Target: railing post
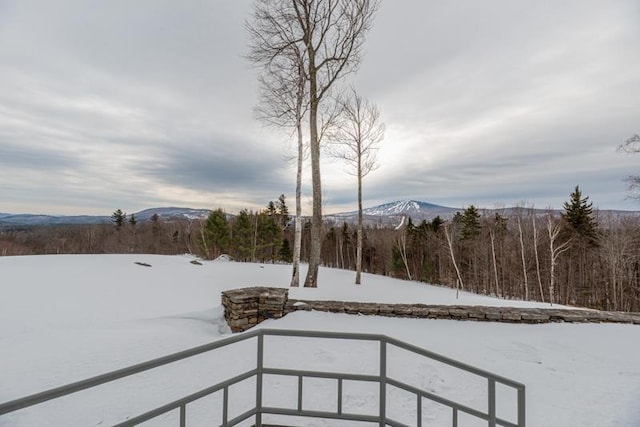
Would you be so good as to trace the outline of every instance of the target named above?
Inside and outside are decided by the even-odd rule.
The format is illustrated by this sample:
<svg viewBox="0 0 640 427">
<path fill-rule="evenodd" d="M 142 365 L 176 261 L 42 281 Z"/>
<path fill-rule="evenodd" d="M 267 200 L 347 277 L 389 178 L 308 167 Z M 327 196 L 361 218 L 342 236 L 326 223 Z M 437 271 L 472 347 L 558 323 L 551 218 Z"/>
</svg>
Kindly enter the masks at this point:
<svg viewBox="0 0 640 427">
<path fill-rule="evenodd" d="M 298 411 L 301 412 L 302 410 L 302 406 L 303 386 L 303 378 L 300 374 L 298 377 Z"/>
<path fill-rule="evenodd" d="M 387 344 L 386 340 L 383 336 L 380 341 L 380 388 L 379 405 L 380 427 L 386 427 L 386 388 L 387 366 Z"/>
<path fill-rule="evenodd" d="M 526 421 L 526 412 L 525 387 L 519 387 L 518 390 L 518 427 L 525 427 Z"/>
<path fill-rule="evenodd" d="M 256 427 L 262 427 L 262 394 L 263 372 L 264 340 L 264 334 L 261 330 L 257 337 L 257 363 L 256 386 Z"/>
<path fill-rule="evenodd" d="M 228 421 L 228 387 L 224 387 L 223 392 L 223 414 L 222 419 L 223 421 L 223 425 L 226 425 Z"/>
<path fill-rule="evenodd" d="M 491 427 L 496 427 L 496 384 L 494 378 L 488 378 L 488 417 L 489 415 L 488 426 Z"/>
<path fill-rule="evenodd" d="M 180 419 L 179 421 L 180 423 L 180 427 L 186 427 L 186 404 L 182 404 L 181 406 L 180 404 L 180 411 L 179 415 Z"/>
<path fill-rule="evenodd" d="M 340 416 L 342 413 L 342 400 L 343 386 L 343 382 L 342 378 L 338 378 L 338 388 L 337 407 L 337 412 Z"/>
</svg>

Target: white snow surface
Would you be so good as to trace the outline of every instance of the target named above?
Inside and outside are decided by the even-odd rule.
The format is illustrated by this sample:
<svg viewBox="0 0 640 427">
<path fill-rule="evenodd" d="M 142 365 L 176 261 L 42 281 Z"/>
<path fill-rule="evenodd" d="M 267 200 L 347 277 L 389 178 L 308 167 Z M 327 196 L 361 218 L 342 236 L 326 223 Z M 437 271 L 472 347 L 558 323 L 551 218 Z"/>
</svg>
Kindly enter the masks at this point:
<svg viewBox="0 0 640 427">
<path fill-rule="evenodd" d="M 229 334 L 220 305 L 220 291 L 247 286 L 288 286 L 291 266 L 207 261 L 193 266 L 191 256 L 123 255 L 62 255 L 58 256 L 0 257 L 0 403 L 223 338 Z M 563 324 L 523 325 L 419 319 L 400 319 L 298 311 L 282 319 L 266 321 L 258 327 L 382 333 L 526 384 L 527 390 L 527 426 L 639 427 L 640 415 L 640 326 L 607 324 Z M 201 389 L 255 365 L 255 344 L 240 344 L 14 413 L 0 417 L 0 426 L 107 426 Z M 547 305 L 518 301 L 507 301 L 461 292 L 457 300 L 455 290 L 364 274 L 362 286 L 353 285 L 353 272 L 322 268 L 317 289 L 290 289 L 290 297 L 300 299 L 369 301 L 396 303 L 454 304 L 532 307 Z M 271 366 L 304 369 L 325 369 L 344 372 L 375 373 L 378 363 L 377 346 L 367 342 L 347 343 L 330 340 L 291 339 L 280 342 L 271 336 L 264 353 Z M 481 409 L 486 409 L 486 383 L 400 351 L 389 353 L 390 372 L 409 383 Z M 377 389 L 366 384 L 345 382 L 343 404 L 346 410 L 376 412 Z M 335 409 L 335 382 L 305 380 L 305 409 Z M 216 394 L 188 407 L 188 425 L 219 425 L 221 394 Z M 297 388 L 286 378 L 265 378 L 265 400 L 295 407 Z M 415 397 L 390 390 L 388 412 L 409 425 L 415 424 Z M 231 416 L 252 407 L 253 387 L 250 380 L 231 389 Z M 442 407 L 423 405 L 423 426 L 450 426 L 450 412 Z M 498 415 L 512 420 L 514 393 L 498 388 Z M 303 426 L 344 426 L 356 424 L 303 418 L 289 424 Z M 144 425 L 177 426 L 177 414 L 171 413 Z M 487 425 L 462 418 L 460 427 Z M 152 267 L 138 266 L 135 262 L 149 263 Z"/>
</svg>

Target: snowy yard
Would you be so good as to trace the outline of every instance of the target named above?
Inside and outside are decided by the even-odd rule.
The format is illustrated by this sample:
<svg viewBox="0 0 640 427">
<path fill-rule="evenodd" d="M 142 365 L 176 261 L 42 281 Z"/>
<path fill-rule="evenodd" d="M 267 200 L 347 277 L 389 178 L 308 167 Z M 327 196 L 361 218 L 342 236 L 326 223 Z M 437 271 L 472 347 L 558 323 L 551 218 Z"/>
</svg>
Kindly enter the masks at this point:
<svg viewBox="0 0 640 427">
<path fill-rule="evenodd" d="M 0 257 L 0 403 L 215 340 L 228 333 L 220 305 L 220 291 L 249 286 L 285 286 L 289 283 L 290 266 L 210 262 L 192 266 L 189 256 L 115 255 Z M 527 426 L 640 427 L 640 326 L 607 324 L 561 324 L 527 325 L 388 318 L 297 311 L 282 319 L 265 321 L 261 326 L 273 328 L 363 332 L 385 334 L 526 384 L 527 388 Z M 0 426 L 105 426 L 199 389 L 242 370 L 255 361 L 255 351 L 249 343 L 159 369 L 0 418 Z M 529 307 L 541 304 L 501 300 L 463 293 L 456 299 L 454 290 L 365 274 L 362 286 L 352 285 L 353 272 L 322 269 L 318 289 L 291 289 L 291 298 L 437 304 L 495 305 Z M 328 368 L 338 371 L 366 372 L 375 368 L 378 356 L 369 343 L 354 344 L 301 340 L 267 347 L 268 360 L 283 367 Z M 447 368 L 402 354 L 391 355 L 398 375 L 415 384 L 481 409 L 486 403 L 486 386 L 448 372 Z M 345 389 L 345 406 L 375 412 L 377 394 L 360 383 Z M 188 420 L 197 426 L 218 418 L 219 394 L 190 407 Z M 320 381 L 312 385 L 304 404 L 332 408 L 335 385 Z M 266 378 L 269 398 L 292 405 L 297 387 L 280 378 Z M 411 423 L 410 413 L 415 412 L 415 399 L 399 394 L 388 404 L 400 420 Z M 232 411 L 241 411 L 252 395 L 250 381 L 232 392 Z M 424 425 L 450 425 L 445 410 L 424 406 Z M 348 424 L 309 419 L 295 425 L 324 426 Z M 178 425 L 174 413 L 148 425 Z M 480 425 L 461 420 L 461 427 Z M 146 262 L 153 267 L 138 266 L 133 262 Z M 510 407 L 498 407 L 499 411 L 509 413 Z"/>
</svg>

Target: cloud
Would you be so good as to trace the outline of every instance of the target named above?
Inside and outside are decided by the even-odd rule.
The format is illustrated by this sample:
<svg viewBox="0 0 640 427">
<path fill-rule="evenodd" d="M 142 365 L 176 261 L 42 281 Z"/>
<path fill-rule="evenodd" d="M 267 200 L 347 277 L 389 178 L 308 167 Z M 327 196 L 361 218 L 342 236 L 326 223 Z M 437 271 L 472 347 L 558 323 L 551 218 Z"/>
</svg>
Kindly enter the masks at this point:
<svg viewBox="0 0 640 427">
<path fill-rule="evenodd" d="M 0 0 L 0 188 L 5 196 L 3 211 L 20 210 L 77 213 L 120 207 L 128 211 L 166 204 L 181 204 L 195 207 L 258 208 L 282 193 L 293 196 L 294 172 L 283 159 L 289 136 L 261 127 L 251 115 L 257 98 L 255 72 L 243 57 L 248 47 L 243 21 L 249 17 L 251 2 L 176 2 L 172 0 L 108 1 L 65 0 L 32 2 Z M 493 0 L 482 2 L 384 2 L 365 45 L 365 54 L 358 74 L 347 77 L 342 83 L 355 83 L 363 95 L 379 105 L 388 130 L 379 155 L 380 169 L 365 179 L 365 205 L 411 197 L 451 206 L 510 204 L 526 199 L 540 206 L 559 206 L 577 183 L 601 207 L 636 208 L 625 199 L 624 177 L 637 172 L 637 158 L 614 153 L 616 146 L 639 131 L 640 91 L 640 27 L 634 18 L 640 15 L 640 4 L 634 0 L 604 4 L 598 0 L 556 2 Z M 355 183 L 340 164 L 323 161 L 323 189 L 326 210 L 353 209 L 356 200 Z M 305 194 L 309 194 L 309 172 L 305 170 Z"/>
</svg>

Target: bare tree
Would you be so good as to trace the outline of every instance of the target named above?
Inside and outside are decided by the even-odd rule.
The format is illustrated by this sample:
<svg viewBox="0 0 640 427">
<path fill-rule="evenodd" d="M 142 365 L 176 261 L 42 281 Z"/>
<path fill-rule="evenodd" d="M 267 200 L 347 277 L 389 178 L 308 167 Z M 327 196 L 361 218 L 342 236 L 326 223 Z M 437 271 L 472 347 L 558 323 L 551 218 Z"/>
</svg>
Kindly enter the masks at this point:
<svg viewBox="0 0 640 427">
<path fill-rule="evenodd" d="M 533 246 L 536 265 L 536 270 L 538 283 L 539 287 L 540 297 L 541 301 L 544 302 L 544 295 L 542 282 L 540 265 L 538 247 L 538 234 L 536 222 L 536 213 L 532 206 L 531 218 L 532 220 Z"/>
<path fill-rule="evenodd" d="M 524 299 L 527 300 L 529 299 L 529 288 L 528 281 L 527 268 L 525 254 L 525 250 L 523 234 L 522 223 L 522 210 L 519 206 L 516 209 L 516 215 L 518 227 L 518 232 L 519 238 L 521 259 L 523 271 L 523 275 L 525 294 Z"/>
<path fill-rule="evenodd" d="M 570 248 L 570 240 L 561 243 L 557 241 L 562 229 L 561 222 L 556 221 L 552 213 L 548 213 L 546 219 L 546 224 L 548 233 L 549 241 L 550 265 L 549 299 L 551 305 L 555 300 L 555 270 L 559 256 Z"/>
<path fill-rule="evenodd" d="M 604 267 L 609 269 L 609 280 L 610 290 L 606 291 L 608 309 L 619 310 L 624 306 L 624 289 L 622 277 L 622 272 L 631 264 L 637 261 L 637 255 L 633 250 L 633 236 L 629 231 L 637 227 L 637 220 L 628 218 L 618 218 L 609 217 L 607 221 L 607 226 L 599 236 L 599 241 L 600 255 L 604 263 Z"/>
<path fill-rule="evenodd" d="M 377 168 L 376 156 L 380 143 L 384 137 L 385 127 L 380 118 L 380 113 L 376 105 L 360 96 L 353 87 L 348 96 L 341 101 L 341 114 L 331 138 L 331 155 L 346 162 L 349 168 L 348 173 L 357 177 L 358 201 L 358 213 L 356 259 L 356 273 L 355 284 L 361 284 L 362 260 L 363 230 L 362 180 L 371 172 Z"/>
<path fill-rule="evenodd" d="M 397 236 L 395 244 L 399 252 L 404 265 L 408 280 L 412 280 L 412 277 L 408 262 L 407 245 L 407 228 L 406 226 L 402 228 L 401 233 Z"/>
<path fill-rule="evenodd" d="M 251 50 L 250 57 L 252 61 L 268 70 L 271 64 L 287 57 L 293 46 L 302 53 L 304 75 L 308 85 L 309 125 L 309 136 L 313 201 L 309 266 L 305 283 L 305 287 L 316 287 L 321 252 L 322 232 L 322 198 L 320 164 L 320 142 L 322 129 L 318 127 L 319 119 L 318 115 L 320 106 L 329 96 L 330 89 L 339 78 L 357 69 L 360 58 L 365 35 L 372 25 L 373 17 L 379 6 L 379 0 L 256 0 L 254 7 L 253 22 L 247 25 L 251 38 Z"/>
<path fill-rule="evenodd" d="M 457 289 L 460 285 L 464 290 L 464 284 L 455 256 L 453 247 L 452 236 L 453 232 L 450 229 L 448 221 L 443 223 L 443 227 L 451 259 L 456 272 L 457 278 Z"/>
<path fill-rule="evenodd" d="M 303 132 L 303 122 L 308 109 L 308 100 L 306 88 L 306 77 L 304 67 L 304 54 L 299 44 L 291 44 L 282 52 L 280 56 L 273 59 L 259 77 L 260 91 L 258 107 L 255 109 L 256 115 L 259 119 L 269 125 L 284 128 L 294 128 L 297 144 L 296 165 L 296 187 L 294 227 L 294 244 L 292 262 L 292 275 L 290 286 L 295 287 L 299 286 L 299 273 L 302 233 L 302 170 L 305 151 Z M 250 55 L 249 59 L 257 63 L 261 63 L 259 55 L 255 58 Z M 252 33 L 253 37 L 258 37 L 260 35 Z M 250 26 L 250 31 L 254 31 Z"/>
<path fill-rule="evenodd" d="M 632 154 L 636 154 L 640 153 L 640 135 L 634 134 L 633 136 L 626 140 L 626 142 L 618 147 L 618 151 L 627 153 Z M 640 199 L 640 194 L 637 193 L 640 191 L 640 175 L 630 175 L 627 179 L 628 186 L 628 190 L 632 193 L 631 197 L 635 199 Z"/>
</svg>

